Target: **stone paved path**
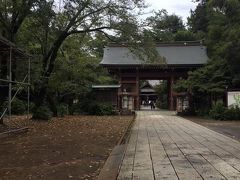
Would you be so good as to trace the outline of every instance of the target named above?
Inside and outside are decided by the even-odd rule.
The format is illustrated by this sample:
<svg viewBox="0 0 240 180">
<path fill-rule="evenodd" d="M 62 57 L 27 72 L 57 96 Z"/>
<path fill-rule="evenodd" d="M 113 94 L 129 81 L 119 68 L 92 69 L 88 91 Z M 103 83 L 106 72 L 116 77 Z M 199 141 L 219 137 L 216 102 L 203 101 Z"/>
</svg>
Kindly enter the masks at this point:
<svg viewBox="0 0 240 180">
<path fill-rule="evenodd" d="M 131 136 L 126 151 L 119 173 L 118 180 L 132 180 L 130 179 L 150 180 L 167 179 L 172 180 L 179 179 L 183 180 L 208 179 L 229 179 L 240 180 L 240 143 L 237 141 L 180 117 L 175 116 L 169 112 L 159 111 L 139 111 L 134 125 L 131 132 Z"/>
</svg>

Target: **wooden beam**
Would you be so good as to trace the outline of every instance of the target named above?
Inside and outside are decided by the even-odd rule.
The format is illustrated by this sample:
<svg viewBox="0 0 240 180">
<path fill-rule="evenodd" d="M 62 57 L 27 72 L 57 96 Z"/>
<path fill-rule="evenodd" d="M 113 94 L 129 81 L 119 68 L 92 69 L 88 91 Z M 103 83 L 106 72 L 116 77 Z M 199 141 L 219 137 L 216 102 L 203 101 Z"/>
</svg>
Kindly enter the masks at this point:
<svg viewBox="0 0 240 180">
<path fill-rule="evenodd" d="M 136 83 L 136 110 L 140 110 L 139 96 L 139 71 L 137 67 L 136 72 L 137 70 Z"/>
<path fill-rule="evenodd" d="M 174 110 L 174 106 L 173 91 L 174 77 L 175 76 L 171 75 L 168 81 L 168 91 L 169 93 L 168 98 L 169 106 L 169 110 L 173 111 Z"/>
</svg>

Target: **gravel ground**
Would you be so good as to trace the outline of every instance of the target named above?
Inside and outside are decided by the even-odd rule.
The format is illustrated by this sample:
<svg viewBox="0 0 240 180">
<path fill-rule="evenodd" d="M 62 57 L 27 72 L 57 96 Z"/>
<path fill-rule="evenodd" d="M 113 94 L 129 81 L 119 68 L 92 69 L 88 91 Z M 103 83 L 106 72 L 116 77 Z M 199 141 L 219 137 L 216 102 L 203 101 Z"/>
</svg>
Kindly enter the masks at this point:
<svg viewBox="0 0 240 180">
<path fill-rule="evenodd" d="M 240 120 L 238 121 L 224 121 L 209 119 L 205 119 L 200 117 L 192 116 L 184 116 L 184 118 L 185 118 L 199 124 L 204 126 L 215 131 L 233 138 L 239 141 L 240 141 Z"/>
</svg>

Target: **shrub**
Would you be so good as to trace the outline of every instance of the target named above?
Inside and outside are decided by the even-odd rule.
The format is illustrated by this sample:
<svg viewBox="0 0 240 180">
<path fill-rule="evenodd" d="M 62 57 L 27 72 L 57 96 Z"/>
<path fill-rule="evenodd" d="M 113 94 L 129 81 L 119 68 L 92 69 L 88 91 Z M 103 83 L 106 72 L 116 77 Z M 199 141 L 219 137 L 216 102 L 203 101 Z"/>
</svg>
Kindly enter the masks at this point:
<svg viewBox="0 0 240 180">
<path fill-rule="evenodd" d="M 64 115 L 68 114 L 68 110 L 67 105 L 63 104 L 59 104 L 57 107 L 57 116 L 60 117 L 64 117 Z"/>
<path fill-rule="evenodd" d="M 99 116 L 106 115 L 112 115 L 114 114 L 114 110 L 112 106 L 112 105 L 105 103 L 101 103 L 93 102 L 91 103 L 90 103 L 85 111 L 87 114 L 92 115 L 101 115 Z"/>
<path fill-rule="evenodd" d="M 86 114 L 86 113 L 83 109 L 81 104 L 79 103 L 75 103 L 77 104 L 73 104 L 73 105 L 69 107 L 69 114 L 73 115 L 74 114 Z"/>
<path fill-rule="evenodd" d="M 203 109 L 200 109 L 197 111 L 196 112 L 197 115 L 200 116 L 204 117 L 208 117 L 209 113 L 209 109 L 204 108 L 205 109 L 201 108 Z"/>
<path fill-rule="evenodd" d="M 226 109 L 224 112 L 224 119 L 227 120 L 240 120 L 240 110 L 237 106 L 236 108 L 232 107 L 230 109 Z"/>
<path fill-rule="evenodd" d="M 42 120 L 50 120 L 52 116 L 52 112 L 50 110 L 47 106 L 41 106 L 37 107 L 34 107 L 33 112 L 33 119 Z"/>
<path fill-rule="evenodd" d="M 210 117 L 213 118 L 217 120 L 240 120 L 240 108 L 238 107 L 232 107 L 229 109 L 227 109 L 222 103 L 218 103 L 214 106 L 213 107 L 209 113 Z"/>
<path fill-rule="evenodd" d="M 117 112 L 115 112 L 113 106 L 109 103 L 101 103 L 95 100 L 91 99 L 83 99 L 83 100 L 73 105 L 70 109 L 71 112 L 75 114 L 80 114 L 97 115 L 113 115 Z"/>
<path fill-rule="evenodd" d="M 235 120 L 236 119 L 235 116 L 235 109 L 233 108 L 229 108 L 231 109 L 226 109 L 223 114 L 224 114 L 224 119 L 227 120 Z"/>
<path fill-rule="evenodd" d="M 20 100 L 17 98 L 15 98 L 12 103 L 11 105 L 12 107 L 11 106 L 12 114 L 18 115 L 21 115 L 25 113 L 26 111 L 26 103 L 24 101 Z"/>
<path fill-rule="evenodd" d="M 222 120 L 226 119 L 224 117 L 224 112 L 226 109 L 223 104 L 224 103 L 218 102 L 217 103 L 217 104 L 213 106 L 214 107 L 210 110 L 209 114 L 211 118 L 218 120 Z"/>
<path fill-rule="evenodd" d="M 85 102 L 80 105 L 80 107 L 81 111 L 85 113 L 85 114 L 94 115 L 101 115 L 99 116 L 106 115 L 113 115 L 115 113 L 114 110 L 113 106 L 111 104 L 105 103 L 100 103 L 96 101 L 91 101 L 89 102 Z"/>
<path fill-rule="evenodd" d="M 162 109 L 168 109 L 168 98 L 166 94 L 161 95 L 158 99 L 157 98 L 156 104 L 155 104 L 157 108 Z"/>
<path fill-rule="evenodd" d="M 112 105 L 110 104 L 105 104 L 107 103 L 103 104 L 99 104 L 101 110 L 101 114 L 99 115 L 111 115 L 115 114 L 114 111 L 114 109 Z"/>
<path fill-rule="evenodd" d="M 235 109 L 236 109 L 236 115 L 237 113 L 236 117 L 236 120 L 240 120 L 240 107 L 237 106 Z"/>
</svg>

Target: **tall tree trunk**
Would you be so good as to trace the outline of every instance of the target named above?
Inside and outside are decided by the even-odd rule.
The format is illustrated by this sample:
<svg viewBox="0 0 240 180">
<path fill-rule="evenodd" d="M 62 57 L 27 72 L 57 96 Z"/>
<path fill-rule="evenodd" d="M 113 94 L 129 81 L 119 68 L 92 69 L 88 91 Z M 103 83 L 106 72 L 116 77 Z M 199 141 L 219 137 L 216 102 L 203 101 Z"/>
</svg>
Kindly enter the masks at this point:
<svg viewBox="0 0 240 180">
<path fill-rule="evenodd" d="M 43 72 L 41 77 L 40 80 L 40 84 L 37 84 L 35 90 L 35 100 L 34 98 L 35 106 L 38 107 L 44 105 L 44 104 L 46 101 L 47 90 L 50 76 L 53 71 L 55 63 L 55 59 L 56 61 L 58 51 L 64 41 L 68 35 L 67 36 L 67 32 L 63 32 L 55 42 L 51 48 L 48 53 L 44 58 L 43 56 L 43 64 L 42 69 L 43 67 Z"/>
<path fill-rule="evenodd" d="M 55 98 L 53 94 L 49 93 L 47 95 L 47 100 L 49 104 L 50 109 L 53 113 L 53 116 L 56 117 L 58 116 L 57 103 L 55 99 L 53 98 Z"/>
</svg>

